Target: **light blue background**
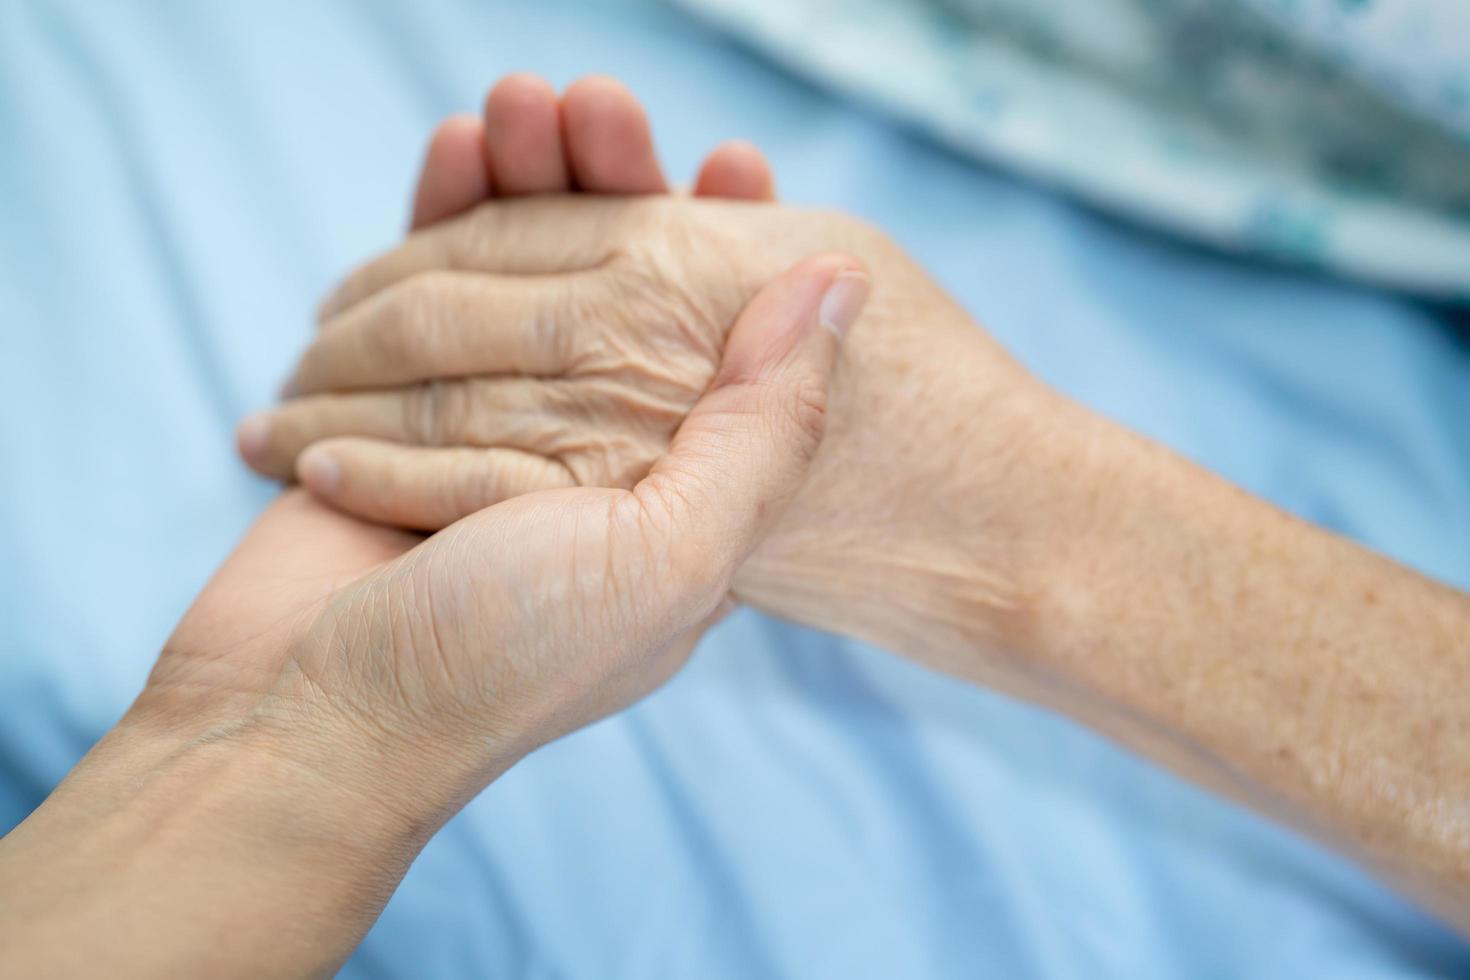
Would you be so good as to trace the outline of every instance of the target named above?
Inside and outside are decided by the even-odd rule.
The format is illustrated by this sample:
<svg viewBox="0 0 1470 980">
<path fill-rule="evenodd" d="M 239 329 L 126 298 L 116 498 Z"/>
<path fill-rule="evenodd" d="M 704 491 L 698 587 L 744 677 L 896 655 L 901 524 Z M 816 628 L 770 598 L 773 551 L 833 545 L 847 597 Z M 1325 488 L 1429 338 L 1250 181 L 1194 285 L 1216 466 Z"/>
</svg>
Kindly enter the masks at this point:
<svg viewBox="0 0 1470 980">
<path fill-rule="evenodd" d="M 221 3 L 0 0 L 0 829 L 20 820 L 124 708 L 187 602 L 272 492 L 233 460 L 229 431 L 240 414 L 266 403 L 308 335 L 311 303 L 339 272 L 399 236 L 411 177 L 433 121 L 475 104 L 488 81 L 511 69 L 535 68 L 561 84 L 592 70 L 622 75 L 649 104 L 671 173 L 686 178 L 703 149 L 728 135 L 755 138 L 772 153 L 787 198 L 853 209 L 886 226 L 1014 350 L 1051 382 L 1287 507 L 1461 586 L 1470 585 L 1470 332 L 1446 314 L 1358 288 L 1237 263 L 1120 226 L 1011 178 L 980 169 L 773 69 L 682 16 L 652 7 L 535 3 Z M 471 804 L 428 848 L 345 973 L 352 977 L 1362 977 L 1470 975 L 1470 950 L 1349 865 L 1130 757 L 1059 719 L 918 670 L 880 652 L 743 613 L 718 630 L 683 676 L 635 710 L 538 752 Z"/>
</svg>

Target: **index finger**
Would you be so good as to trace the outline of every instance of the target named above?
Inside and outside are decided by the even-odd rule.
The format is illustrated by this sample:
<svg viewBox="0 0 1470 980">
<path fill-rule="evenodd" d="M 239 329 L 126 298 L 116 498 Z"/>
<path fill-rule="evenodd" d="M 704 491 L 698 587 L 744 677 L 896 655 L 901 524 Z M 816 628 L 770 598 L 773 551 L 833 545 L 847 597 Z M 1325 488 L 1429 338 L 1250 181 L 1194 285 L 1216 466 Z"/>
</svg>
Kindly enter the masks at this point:
<svg viewBox="0 0 1470 980">
<path fill-rule="evenodd" d="M 412 233 L 401 245 L 355 269 L 320 305 L 317 320 L 324 321 L 385 288 L 418 273 L 441 270 L 518 275 L 537 275 L 582 271 L 600 266 L 615 254 L 617 240 L 611 229 L 625 204 L 614 198 L 598 198 L 585 195 L 546 195 L 530 198 L 491 200 L 459 216 Z"/>
</svg>

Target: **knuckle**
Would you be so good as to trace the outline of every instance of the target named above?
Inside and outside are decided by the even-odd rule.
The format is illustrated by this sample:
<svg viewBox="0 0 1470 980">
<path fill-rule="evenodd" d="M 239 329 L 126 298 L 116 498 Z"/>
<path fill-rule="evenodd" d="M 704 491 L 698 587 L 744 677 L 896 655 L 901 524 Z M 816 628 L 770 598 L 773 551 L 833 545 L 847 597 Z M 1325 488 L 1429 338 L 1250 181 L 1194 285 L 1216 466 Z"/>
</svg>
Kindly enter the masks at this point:
<svg viewBox="0 0 1470 980">
<path fill-rule="evenodd" d="M 450 274 L 441 270 L 418 272 L 390 288 L 385 294 L 383 306 L 371 335 L 371 341 L 375 346 L 375 353 L 393 363 L 415 356 L 434 343 L 444 323 L 444 298 L 450 291 Z"/>
<path fill-rule="evenodd" d="M 409 439 L 422 445 L 444 445 L 458 441 L 463 430 L 469 412 L 464 386 L 454 382 L 435 380 L 411 389 L 401 402 L 404 413 L 403 428 Z"/>
<path fill-rule="evenodd" d="M 435 408 L 433 384 L 417 386 L 405 393 L 400 403 L 402 414 L 402 428 L 407 439 L 412 443 L 427 444 L 435 422 Z"/>
<path fill-rule="evenodd" d="M 670 397 L 705 391 L 719 361 L 730 318 L 707 283 L 694 282 L 678 268 L 659 268 L 661 260 L 650 257 L 644 264 L 629 263 L 611 272 L 602 294 L 592 299 L 598 305 L 587 311 L 600 328 L 598 373 L 632 380 Z"/>
<path fill-rule="evenodd" d="M 459 436 L 481 445 L 506 443 L 549 455 L 578 450 L 588 441 L 584 428 L 579 422 L 577 396 L 572 386 L 556 381 L 545 382 L 531 379 L 482 379 L 464 381 L 463 420 Z"/>
<path fill-rule="evenodd" d="M 621 349 L 626 302 L 635 298 L 636 292 L 623 288 L 631 273 L 625 267 L 629 260 L 621 258 L 605 269 L 595 281 L 575 282 L 572 287 L 544 300 L 532 325 L 537 340 L 553 351 L 559 363 L 566 365 L 571 373 L 598 373 L 617 360 Z"/>
</svg>

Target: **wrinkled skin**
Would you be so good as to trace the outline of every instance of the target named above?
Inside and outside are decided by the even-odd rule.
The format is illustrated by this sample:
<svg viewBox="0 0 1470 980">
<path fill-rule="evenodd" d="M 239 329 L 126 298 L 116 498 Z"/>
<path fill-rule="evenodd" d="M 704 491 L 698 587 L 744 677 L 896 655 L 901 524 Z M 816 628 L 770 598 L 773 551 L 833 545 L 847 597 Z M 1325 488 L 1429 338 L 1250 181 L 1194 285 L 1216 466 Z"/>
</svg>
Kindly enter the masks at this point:
<svg viewBox="0 0 1470 980">
<path fill-rule="evenodd" d="M 445 765 L 437 775 L 463 785 L 557 736 L 628 705 L 673 674 L 727 594 L 731 577 L 801 484 L 824 428 L 826 392 L 837 355 L 837 331 L 818 319 L 823 297 L 835 282 L 853 287 L 860 306 L 867 282 L 859 264 L 847 256 L 819 254 L 772 278 L 742 313 L 715 375 L 658 459 L 631 489 L 572 487 L 525 494 L 478 512 L 429 538 L 359 524 L 294 491 L 275 504 L 186 615 L 157 666 L 145 697 L 174 724 L 181 712 L 267 724 L 307 709 L 387 731 L 411 769 L 418 751 L 432 751 L 486 767 L 484 774 Z M 299 725 L 300 731 L 330 730 L 331 726 Z M 493 760 L 475 749 L 494 745 Z"/>
<path fill-rule="evenodd" d="M 134 706 L 38 809 L 0 843 L 0 947 L 22 976 L 82 975 L 102 959 L 125 976 L 328 976 L 346 959 L 428 838 L 470 798 L 536 746 L 627 706 L 675 671 L 726 594 L 733 574 L 802 484 L 823 433 L 826 397 L 840 344 L 869 291 L 862 265 L 847 255 L 816 255 L 772 278 L 740 313 L 715 376 L 649 474 L 631 489 L 569 488 L 532 493 L 486 508 L 428 538 L 362 524 L 292 490 L 272 506 L 184 616 Z"/>
<path fill-rule="evenodd" d="M 894 567 L 927 566 L 966 594 L 944 598 L 984 612 L 981 640 L 1025 625 L 1030 555 L 1045 544 L 1045 498 L 1060 461 L 1049 448 L 1075 417 L 1069 404 L 1030 378 L 885 236 L 853 218 L 776 206 L 672 198 L 605 199 L 582 196 L 491 203 L 424 232 L 353 274 L 325 306 L 322 334 L 300 361 L 294 399 L 270 415 L 266 440 L 248 459 L 265 474 L 287 478 L 297 464 L 306 486 L 336 507 L 384 523 L 431 529 L 511 495 L 544 486 L 629 484 L 645 472 L 713 374 L 729 322 L 756 285 L 798 254 L 836 248 L 860 256 L 873 271 L 874 294 L 844 351 L 830 405 L 829 432 L 806 488 L 736 582 L 738 596 L 823 626 L 834 590 L 851 596 L 886 587 Z M 325 480 L 307 463 L 324 456 L 334 464 Z"/>
<path fill-rule="evenodd" d="M 777 209 L 727 204 L 687 212 L 684 200 L 660 197 L 625 200 L 548 199 L 492 205 L 414 237 L 408 246 L 360 272 L 326 308 L 321 336 L 305 354 L 291 386 L 302 396 L 273 418 L 267 451 L 251 460 L 266 474 L 288 479 L 296 455 L 313 440 L 345 432 L 419 445 L 496 447 L 533 455 L 536 462 L 492 454 L 492 462 L 534 467 L 534 474 L 494 475 L 523 489 L 536 485 L 630 486 L 647 471 L 714 374 L 732 318 L 758 285 L 807 252 L 796 242 L 759 262 L 731 262 L 731 255 L 746 245 L 726 229 L 787 236 L 771 219 L 790 217 Z M 849 249 L 873 233 L 844 218 L 815 214 L 802 217 L 824 250 Z M 437 515 L 382 514 L 430 530 L 491 501 L 482 497 Z M 557 244 L 569 224 L 594 226 L 581 242 Z M 536 251 L 523 258 L 507 251 L 513 241 Z"/>
</svg>

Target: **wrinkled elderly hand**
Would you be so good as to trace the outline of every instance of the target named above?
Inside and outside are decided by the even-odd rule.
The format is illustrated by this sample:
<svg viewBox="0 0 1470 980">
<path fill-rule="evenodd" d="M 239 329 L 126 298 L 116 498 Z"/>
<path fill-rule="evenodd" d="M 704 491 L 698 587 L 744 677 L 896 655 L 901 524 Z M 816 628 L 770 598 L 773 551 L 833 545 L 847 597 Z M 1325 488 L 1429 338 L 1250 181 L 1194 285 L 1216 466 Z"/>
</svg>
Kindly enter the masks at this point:
<svg viewBox="0 0 1470 980">
<path fill-rule="evenodd" d="M 669 676 L 688 653 L 692 634 L 721 604 L 735 570 L 801 484 L 823 431 L 828 377 L 836 360 L 838 341 L 864 301 L 869 286 L 859 263 L 841 255 L 807 258 L 761 290 L 738 319 L 722 360 L 669 447 L 631 489 L 572 488 L 525 495 L 475 514 L 402 554 L 401 534 L 363 545 L 361 559 L 339 573 L 355 580 L 320 603 L 247 618 L 259 629 L 234 628 L 243 604 L 238 590 L 213 586 L 186 619 L 155 673 L 150 691 L 203 690 L 271 680 L 273 706 L 324 703 L 379 729 L 416 733 L 416 753 L 492 742 L 513 759 L 546 740 L 623 707 Z M 291 652 L 283 665 L 241 651 L 294 621 L 297 636 L 268 639 L 266 645 Z M 300 567 L 282 568 L 280 549 L 267 549 L 278 571 L 264 580 L 300 584 Z M 226 567 L 221 575 L 259 584 L 263 578 Z M 305 586 L 310 598 L 323 594 L 323 582 Z M 329 526 L 310 544 L 330 544 Z M 277 535 L 277 546 L 290 548 L 289 535 Z M 217 591 L 229 601 L 210 602 Z"/>
<path fill-rule="evenodd" d="M 739 253 L 802 229 L 825 249 L 851 248 L 863 230 L 843 219 L 735 205 L 691 212 L 669 197 L 631 200 L 557 198 L 499 204 L 411 237 L 405 247 L 358 272 L 324 308 L 322 335 L 306 353 L 288 389 L 299 397 L 266 419 L 247 455 L 261 473 L 290 478 L 298 454 L 310 443 L 340 434 L 379 439 L 330 445 L 338 472 L 332 499 L 347 509 L 388 523 L 435 529 L 490 503 L 529 490 L 572 485 L 630 487 L 644 475 L 715 374 L 729 325 L 755 286 L 790 262 L 737 260 Z M 403 451 L 393 443 L 437 447 L 484 447 L 489 452 Z M 807 255 L 795 242 L 779 255 Z"/>
<path fill-rule="evenodd" d="M 861 256 L 874 272 L 874 294 L 845 351 L 832 399 L 829 433 L 809 481 L 787 515 L 736 580 L 736 596 L 808 623 L 873 637 L 903 625 L 861 598 L 891 589 L 895 570 L 931 569 L 933 579 L 902 603 L 910 611 L 956 603 L 984 611 L 987 635 L 1024 621 L 1030 553 L 1046 545 L 1047 501 L 1064 450 L 1050 448 L 1072 416 L 1063 401 L 1030 378 L 883 234 L 842 215 L 782 207 L 661 197 L 615 200 L 583 196 L 495 202 L 423 232 L 353 274 L 324 307 L 322 333 L 299 363 L 292 401 L 242 426 L 242 450 L 256 470 L 281 478 L 295 473 L 321 498 L 352 513 L 389 524 L 431 529 L 518 493 L 550 486 L 631 486 L 648 469 L 713 375 L 728 325 L 757 284 L 801 253 L 836 248 Z"/>
</svg>

